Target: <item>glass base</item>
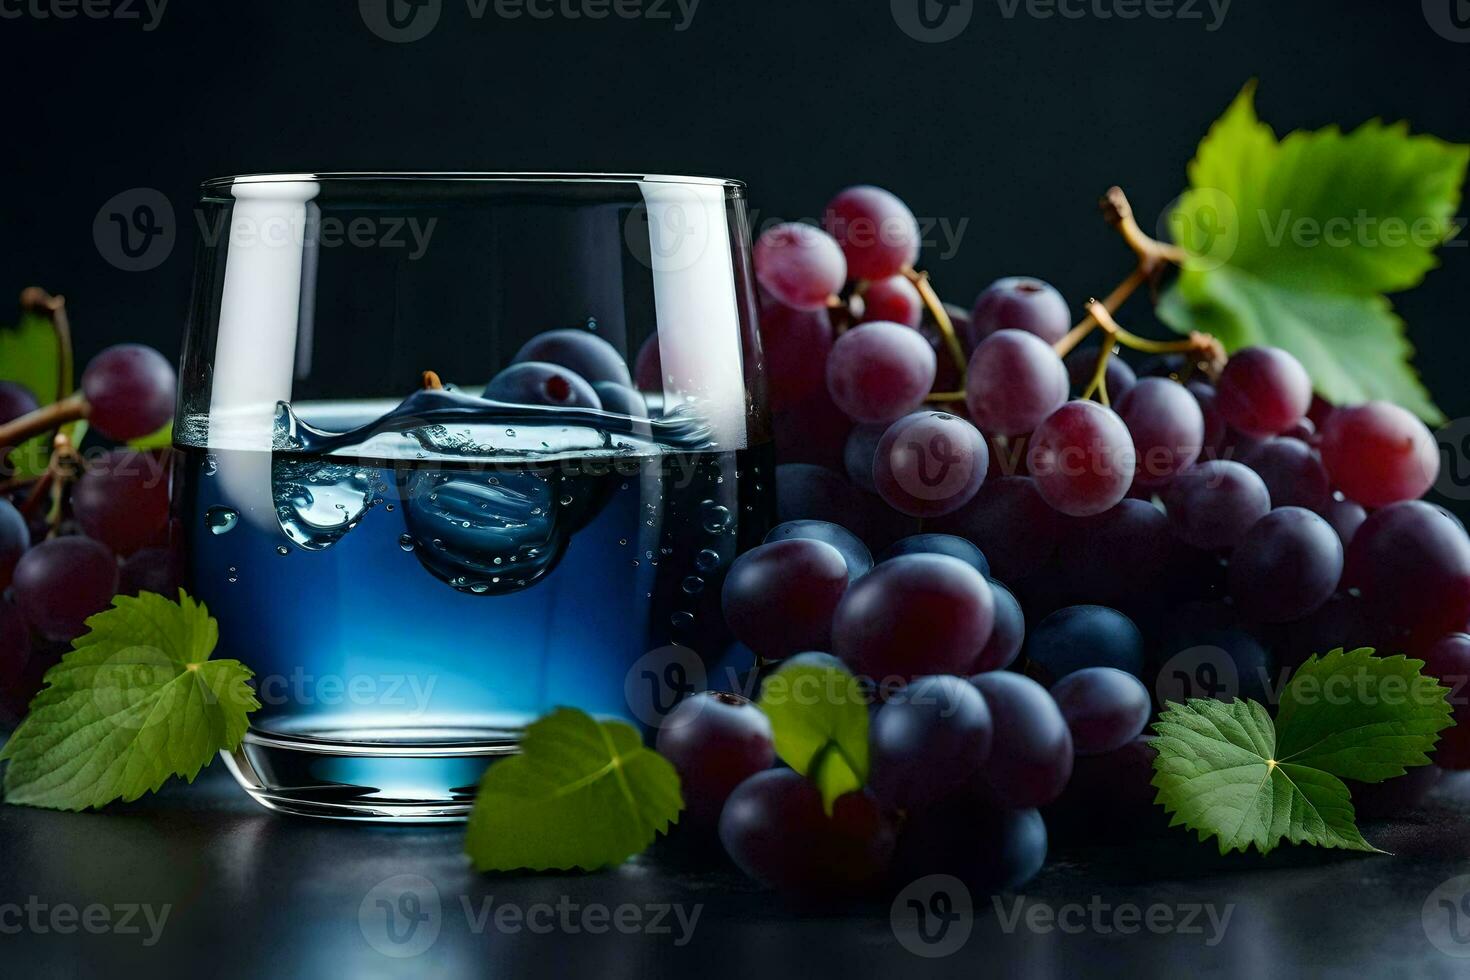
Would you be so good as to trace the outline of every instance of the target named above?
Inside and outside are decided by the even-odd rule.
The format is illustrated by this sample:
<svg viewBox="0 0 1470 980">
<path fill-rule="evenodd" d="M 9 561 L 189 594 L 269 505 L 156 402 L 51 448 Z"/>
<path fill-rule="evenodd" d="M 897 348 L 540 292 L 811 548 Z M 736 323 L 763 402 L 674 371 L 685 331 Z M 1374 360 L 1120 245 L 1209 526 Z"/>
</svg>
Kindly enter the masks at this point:
<svg viewBox="0 0 1470 980">
<path fill-rule="evenodd" d="M 518 752 L 518 734 L 504 729 L 417 729 L 390 733 L 375 731 L 370 739 L 349 732 L 294 735 L 249 731 L 234 753 L 221 753 L 227 766 L 247 793 L 267 808 L 296 815 L 347 820 L 415 822 L 454 822 L 468 818 L 482 774 L 495 760 Z"/>
</svg>

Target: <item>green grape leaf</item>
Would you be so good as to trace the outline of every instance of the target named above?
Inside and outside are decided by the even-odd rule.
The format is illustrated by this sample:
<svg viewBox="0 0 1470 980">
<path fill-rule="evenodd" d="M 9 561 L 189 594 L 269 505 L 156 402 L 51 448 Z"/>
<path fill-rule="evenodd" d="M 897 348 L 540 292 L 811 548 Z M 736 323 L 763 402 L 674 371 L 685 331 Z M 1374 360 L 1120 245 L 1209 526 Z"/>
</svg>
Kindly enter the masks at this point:
<svg viewBox="0 0 1470 980">
<path fill-rule="evenodd" d="M 810 778 L 819 787 L 829 816 L 836 798 L 865 786 L 869 772 L 868 736 L 869 708 L 860 684 L 840 661 L 826 654 L 810 653 L 791 658 L 764 680 L 758 704 L 771 721 L 776 752 L 793 770 Z"/>
<path fill-rule="evenodd" d="M 575 869 L 590 870 L 620 863 L 649 847 L 657 834 L 666 832 L 683 807 L 679 778 L 671 763 L 644 745 L 636 729 L 622 722 L 599 722 L 580 710 L 559 708 L 529 726 L 520 745 L 521 752 L 493 764 L 485 771 L 468 825 L 465 850 L 480 871 Z"/>
<path fill-rule="evenodd" d="M 1190 185 L 1168 217 L 1172 235 L 1188 254 L 1178 279 L 1159 301 L 1158 316 L 1177 331 L 1210 331 L 1230 350 L 1253 345 L 1275 345 L 1290 351 L 1305 365 L 1321 395 L 1340 403 L 1379 399 L 1394 401 L 1432 423 L 1444 420 L 1408 362 L 1413 352 L 1404 335 L 1404 326 L 1384 294 L 1412 288 L 1437 264 L 1435 249 L 1458 231 L 1454 218 L 1470 157 L 1470 147 L 1409 133 L 1406 125 L 1370 121 L 1347 133 L 1336 127 L 1294 132 L 1281 139 L 1255 115 L 1253 83 L 1246 86 L 1200 144 L 1188 171 Z"/>
<path fill-rule="evenodd" d="M 1374 783 L 1403 773 L 1407 767 L 1426 764 L 1439 732 L 1451 723 L 1447 688 L 1418 672 L 1423 662 L 1397 656 L 1380 659 L 1364 648 L 1312 657 L 1297 670 L 1284 692 L 1275 723 L 1261 704 L 1241 699 L 1228 704 L 1200 699 L 1168 704 L 1154 727 L 1156 800 L 1172 815 L 1171 825 L 1195 830 L 1201 842 L 1215 836 L 1221 854 L 1254 847 L 1264 855 L 1283 842 L 1377 852 L 1359 833 L 1345 778 Z"/>
<path fill-rule="evenodd" d="M 0 380 L 18 383 L 30 390 L 40 406 L 50 405 L 71 390 L 71 379 L 60 376 L 61 351 L 55 331 L 47 318 L 35 312 L 22 312 L 18 325 L 12 328 L 0 328 Z M 0 467 L 0 476 L 21 478 L 36 477 L 45 471 L 50 453 L 49 435 L 39 435 L 12 449 L 6 464 Z"/>
<path fill-rule="evenodd" d="M 220 752 L 236 749 L 245 733 L 248 713 L 260 707 L 247 682 L 253 674 L 237 661 L 209 659 L 218 639 L 217 625 L 205 607 L 180 590 L 177 604 L 155 593 L 116 597 L 112 608 L 86 620 L 91 631 L 73 641 L 73 649 L 45 674 L 45 687 L 34 697 L 27 715 L 0 753 L 0 759 L 8 760 L 4 782 L 6 802 L 61 810 L 97 809 L 115 800 L 130 801 L 159 788 L 169 777 L 180 776 L 191 782 L 202 767 Z"/>
</svg>

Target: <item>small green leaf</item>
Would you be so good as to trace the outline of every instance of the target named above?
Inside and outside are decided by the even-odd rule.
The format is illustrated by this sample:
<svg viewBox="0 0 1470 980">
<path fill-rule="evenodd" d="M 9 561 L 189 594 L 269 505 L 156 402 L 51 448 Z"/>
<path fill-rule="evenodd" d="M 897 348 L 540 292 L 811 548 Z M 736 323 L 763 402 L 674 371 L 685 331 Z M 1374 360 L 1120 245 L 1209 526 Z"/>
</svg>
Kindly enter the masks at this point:
<svg viewBox="0 0 1470 980">
<path fill-rule="evenodd" d="M 252 673 L 234 660 L 209 660 L 218 638 L 217 625 L 205 607 L 180 590 L 178 604 L 152 593 L 116 597 L 112 608 L 88 619 L 89 632 L 73 641 L 73 649 L 44 676 L 45 686 L 31 703 L 29 712 L 0 754 L 8 763 L 4 780 L 7 803 L 79 811 L 118 800 L 134 800 L 176 775 L 191 781 L 218 752 L 235 749 L 245 734 L 248 713 L 260 707 L 247 683 Z"/>
<path fill-rule="evenodd" d="M 1282 696 L 1276 721 L 1281 759 L 1327 772 L 1341 778 L 1373 783 L 1404 774 L 1406 767 L 1426 765 L 1439 732 L 1452 724 L 1449 689 L 1419 671 L 1424 662 L 1399 655 L 1379 658 L 1368 647 L 1346 652 L 1339 648 L 1321 657 L 1313 656 L 1297 669 Z"/>
<path fill-rule="evenodd" d="M 644 745 L 636 729 L 621 722 L 599 722 L 577 709 L 559 708 L 527 728 L 519 753 L 491 765 L 484 775 L 469 822 L 465 848 L 477 868 L 483 871 L 573 869 L 589 870 L 620 863 L 643 850 L 676 819 L 683 805 L 678 776 L 671 764 Z"/>
<path fill-rule="evenodd" d="M 1318 391 L 1335 403 L 1347 403 L 1379 398 L 1396 402 L 1432 423 L 1443 419 L 1408 363 L 1413 351 L 1404 337 L 1404 326 L 1383 294 L 1411 288 L 1438 264 L 1433 251 L 1453 234 L 1470 149 L 1373 120 L 1346 134 L 1336 127 L 1292 133 L 1280 140 L 1255 114 L 1254 84 L 1248 85 L 1206 135 L 1188 169 L 1190 187 L 1169 217 L 1174 238 L 1190 254 L 1177 281 L 1159 302 L 1158 316 L 1179 332 L 1202 330 L 1215 334 L 1228 350 L 1269 343 L 1292 352 L 1308 370 Z"/>
<path fill-rule="evenodd" d="M 830 815 L 836 798 L 865 786 L 869 770 L 868 739 L 869 708 L 860 684 L 839 660 L 826 654 L 810 653 L 791 658 L 764 680 L 758 704 L 771 721 L 776 753 L 798 773 L 808 776 L 821 790 L 825 808 Z"/>
<path fill-rule="evenodd" d="M 1170 826 L 1182 825 L 1196 831 L 1201 842 L 1216 836 L 1221 854 L 1254 846 L 1265 855 L 1283 840 L 1364 851 L 1376 850 L 1358 833 L 1347 787 L 1337 777 L 1305 767 L 1281 764 L 1276 758 L 1276 739 L 1269 715 L 1259 703 L 1238 700 L 1230 704 L 1193 698 L 1184 705 L 1170 703 L 1154 726 L 1156 750 L 1154 786 L 1158 789 L 1158 800 L 1172 815 Z"/>
<path fill-rule="evenodd" d="M 1377 658 L 1369 648 L 1310 657 L 1296 672 L 1284 692 L 1274 725 L 1264 707 L 1254 701 L 1221 702 L 1193 699 L 1182 705 L 1170 703 L 1154 727 L 1156 800 L 1173 815 L 1172 824 L 1196 830 L 1201 840 L 1216 836 L 1221 853 L 1253 846 L 1265 854 L 1283 841 L 1358 850 L 1376 850 L 1358 833 L 1345 779 L 1372 783 L 1404 774 L 1407 767 L 1427 764 L 1439 732 L 1452 723 L 1447 688 L 1419 672 L 1422 662 L 1399 656 Z"/>
<path fill-rule="evenodd" d="M 32 392 L 40 406 L 52 404 L 71 390 L 71 378 L 61 378 L 59 345 L 55 331 L 48 319 L 34 312 L 24 312 L 15 328 L 0 328 L 0 380 L 19 383 Z M 39 435 L 12 449 L 7 463 L 0 468 L 5 478 L 26 478 L 38 476 L 45 471 L 51 451 L 49 435 Z"/>
</svg>

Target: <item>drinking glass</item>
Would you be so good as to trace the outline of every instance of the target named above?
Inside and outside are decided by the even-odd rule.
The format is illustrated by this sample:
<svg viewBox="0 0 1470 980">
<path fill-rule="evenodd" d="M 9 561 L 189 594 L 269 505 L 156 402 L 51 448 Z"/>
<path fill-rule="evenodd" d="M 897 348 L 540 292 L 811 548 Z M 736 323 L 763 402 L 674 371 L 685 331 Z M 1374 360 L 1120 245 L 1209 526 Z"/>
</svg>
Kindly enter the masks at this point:
<svg viewBox="0 0 1470 980">
<path fill-rule="evenodd" d="M 515 750 L 524 726 L 559 705 L 646 725 L 732 648 L 718 608 L 722 575 L 738 552 L 760 541 L 772 521 L 772 450 L 759 357 L 744 189 L 738 181 L 650 175 L 329 173 L 238 176 L 206 181 L 196 217 L 200 239 L 175 426 L 175 506 L 188 588 L 219 621 L 218 655 L 250 666 L 262 706 L 228 768 L 265 807 L 301 814 L 360 819 L 462 819 L 486 765 Z"/>
</svg>

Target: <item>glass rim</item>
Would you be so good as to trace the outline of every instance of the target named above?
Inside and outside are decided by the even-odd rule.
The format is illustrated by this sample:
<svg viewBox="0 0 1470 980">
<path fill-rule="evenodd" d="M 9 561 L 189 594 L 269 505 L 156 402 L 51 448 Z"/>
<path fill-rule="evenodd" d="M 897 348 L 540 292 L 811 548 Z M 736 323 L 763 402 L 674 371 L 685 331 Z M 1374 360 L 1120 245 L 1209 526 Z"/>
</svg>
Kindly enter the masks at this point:
<svg viewBox="0 0 1470 980">
<path fill-rule="evenodd" d="M 271 172 L 230 175 L 206 179 L 201 182 L 201 189 L 218 190 L 241 184 L 263 184 L 305 182 L 344 182 L 372 181 L 500 183 L 571 184 L 588 183 L 675 184 L 720 187 L 742 192 L 747 185 L 742 181 L 725 178 L 686 175 L 652 174 L 554 172 L 400 171 L 342 171 L 338 172 Z"/>
</svg>

